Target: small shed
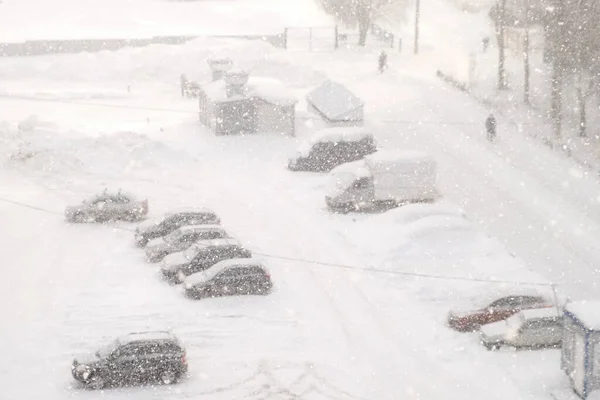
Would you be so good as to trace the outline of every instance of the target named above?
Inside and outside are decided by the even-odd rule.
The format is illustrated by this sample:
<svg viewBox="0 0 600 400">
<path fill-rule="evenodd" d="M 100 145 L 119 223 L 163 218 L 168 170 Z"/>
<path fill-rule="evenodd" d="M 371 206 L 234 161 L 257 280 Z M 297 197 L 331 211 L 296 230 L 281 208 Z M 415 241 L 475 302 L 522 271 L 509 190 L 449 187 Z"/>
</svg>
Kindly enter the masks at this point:
<svg viewBox="0 0 600 400">
<path fill-rule="evenodd" d="M 342 84 L 329 80 L 327 80 L 308 94 L 306 98 L 309 110 L 316 113 L 330 126 L 362 126 L 364 118 L 364 102 L 347 88 Z"/>
<path fill-rule="evenodd" d="M 591 392 L 600 388 L 600 301 L 581 301 L 567 304 L 564 311 L 564 332 L 561 359 L 561 369 L 565 371 L 570 380 L 573 389 L 582 399 L 586 399 Z"/>
<path fill-rule="evenodd" d="M 210 128 L 217 135 L 227 135 L 261 133 L 275 133 L 293 136 L 295 132 L 295 108 L 297 101 L 280 82 L 275 80 L 254 78 L 242 71 L 227 71 L 223 77 L 201 86 L 199 97 L 199 118 L 202 123 Z"/>
</svg>

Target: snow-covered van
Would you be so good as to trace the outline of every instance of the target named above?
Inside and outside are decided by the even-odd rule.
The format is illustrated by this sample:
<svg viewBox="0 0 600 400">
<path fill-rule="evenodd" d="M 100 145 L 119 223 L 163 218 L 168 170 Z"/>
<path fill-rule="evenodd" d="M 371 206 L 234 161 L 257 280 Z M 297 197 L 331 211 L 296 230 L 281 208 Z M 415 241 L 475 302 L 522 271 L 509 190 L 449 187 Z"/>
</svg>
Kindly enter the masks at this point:
<svg viewBox="0 0 600 400">
<path fill-rule="evenodd" d="M 389 152 L 380 151 L 366 157 L 362 160 L 342 165 L 330 171 L 331 186 L 326 199 L 327 206 L 331 211 L 345 213 L 352 211 L 386 210 L 406 203 L 433 202 L 439 197 L 436 184 L 437 177 L 436 170 L 436 162 L 427 154 L 415 151 Z"/>
<path fill-rule="evenodd" d="M 309 141 L 303 144 L 298 150 L 296 155 L 289 160 L 288 165 L 288 169 L 295 171 L 329 172 L 335 167 L 344 163 L 360 160 L 365 156 L 373 153 L 377 150 L 375 141 L 372 134 L 368 131 L 361 127 L 336 127 L 321 130 L 316 132 Z"/>
</svg>

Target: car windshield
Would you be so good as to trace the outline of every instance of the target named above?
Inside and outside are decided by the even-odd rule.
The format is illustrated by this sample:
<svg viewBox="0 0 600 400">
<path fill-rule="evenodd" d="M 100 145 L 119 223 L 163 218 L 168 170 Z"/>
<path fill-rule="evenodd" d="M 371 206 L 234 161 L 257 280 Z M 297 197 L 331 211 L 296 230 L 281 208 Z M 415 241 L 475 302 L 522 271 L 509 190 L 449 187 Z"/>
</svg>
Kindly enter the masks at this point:
<svg viewBox="0 0 600 400">
<path fill-rule="evenodd" d="M 100 358 L 106 358 L 112 354 L 118 347 L 118 343 L 115 341 L 103 347 L 96 351 L 96 356 Z"/>
<path fill-rule="evenodd" d="M 183 231 L 179 229 L 178 229 L 163 237 L 163 240 L 168 243 L 175 243 L 179 241 L 183 234 Z"/>
<path fill-rule="evenodd" d="M 199 246 L 192 246 L 190 247 L 184 251 L 184 257 L 188 260 L 192 260 L 197 255 L 200 250 L 198 247 Z"/>
</svg>

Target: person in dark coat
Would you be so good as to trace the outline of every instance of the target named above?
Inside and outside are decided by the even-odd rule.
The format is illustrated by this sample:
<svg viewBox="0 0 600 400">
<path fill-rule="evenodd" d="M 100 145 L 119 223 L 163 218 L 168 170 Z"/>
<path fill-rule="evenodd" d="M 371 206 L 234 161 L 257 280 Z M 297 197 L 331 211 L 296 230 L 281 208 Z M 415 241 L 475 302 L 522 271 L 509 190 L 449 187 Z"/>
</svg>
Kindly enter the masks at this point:
<svg viewBox="0 0 600 400">
<path fill-rule="evenodd" d="M 387 69 L 388 66 L 387 61 L 387 53 L 384 51 L 382 51 L 379 56 L 379 72 L 382 73 L 383 73 L 385 69 Z"/>
<path fill-rule="evenodd" d="M 487 118 L 485 122 L 486 131 L 487 133 L 487 139 L 491 141 L 495 140 L 496 134 L 496 120 L 493 114 L 490 114 Z"/>
</svg>

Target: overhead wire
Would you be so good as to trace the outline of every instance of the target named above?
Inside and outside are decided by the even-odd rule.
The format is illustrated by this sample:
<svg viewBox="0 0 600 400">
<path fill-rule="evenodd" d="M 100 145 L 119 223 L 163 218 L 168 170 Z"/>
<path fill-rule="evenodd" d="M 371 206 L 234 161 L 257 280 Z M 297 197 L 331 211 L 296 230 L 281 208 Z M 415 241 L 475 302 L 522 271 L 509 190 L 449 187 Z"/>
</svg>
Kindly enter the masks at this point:
<svg viewBox="0 0 600 400">
<path fill-rule="evenodd" d="M 510 284 L 522 286 L 531 286 L 554 287 L 555 285 L 551 283 L 537 282 L 529 282 L 509 280 L 502 280 L 466 277 L 449 276 L 414 272 L 386 270 L 384 269 L 341 264 L 315 260 L 258 252 L 253 252 L 253 254 L 268 258 L 318 265 L 342 269 L 401 276 L 420 278 L 454 281 L 501 284 Z M 61 213 L 40 207 L 2 197 L 0 197 L 0 201 L 19 206 L 55 215 L 64 215 Z M 129 231 L 134 233 L 134 230 L 126 227 L 118 226 L 112 226 L 113 229 Z"/>
<path fill-rule="evenodd" d="M 0 99 L 11 99 L 33 101 L 66 104 L 95 107 L 99 107 L 134 110 L 144 111 L 165 112 L 184 114 L 196 114 L 199 112 L 169 108 L 147 107 L 93 102 L 79 101 L 64 99 L 60 99 L 42 98 L 33 96 L 19 95 L 0 94 Z M 393 124 L 436 125 L 458 125 L 467 126 L 482 125 L 482 123 L 477 121 L 434 121 L 420 120 L 388 119 L 383 118 L 378 121 L 382 123 Z M 530 125 L 537 126 L 541 124 L 534 123 L 520 123 L 520 125 L 526 126 Z M 312 119 L 306 118 L 298 117 L 298 119 Z M 515 125 L 512 123 L 506 123 L 506 125 Z M 497 124 L 503 125 L 502 121 Z"/>
</svg>

